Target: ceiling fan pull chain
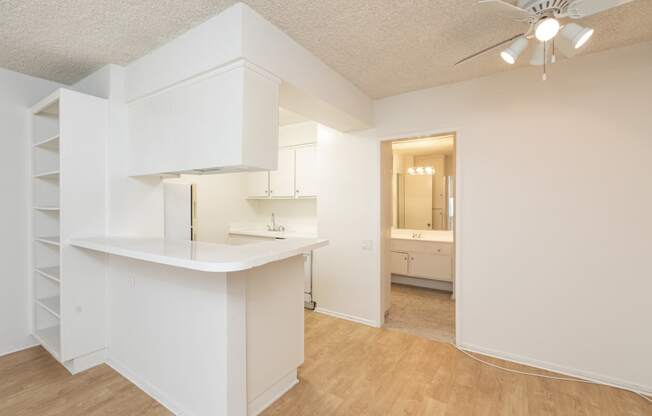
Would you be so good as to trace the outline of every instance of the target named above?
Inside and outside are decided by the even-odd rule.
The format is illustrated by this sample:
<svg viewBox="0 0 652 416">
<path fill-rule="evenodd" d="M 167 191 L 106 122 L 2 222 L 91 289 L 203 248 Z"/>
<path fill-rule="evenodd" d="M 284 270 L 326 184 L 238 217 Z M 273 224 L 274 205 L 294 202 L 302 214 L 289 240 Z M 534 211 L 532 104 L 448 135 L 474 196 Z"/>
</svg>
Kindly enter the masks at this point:
<svg viewBox="0 0 652 416">
<path fill-rule="evenodd" d="M 547 80 L 547 67 L 546 63 L 547 59 L 546 49 L 547 43 L 545 40 L 543 43 L 543 71 L 542 80 L 545 81 Z"/>
</svg>

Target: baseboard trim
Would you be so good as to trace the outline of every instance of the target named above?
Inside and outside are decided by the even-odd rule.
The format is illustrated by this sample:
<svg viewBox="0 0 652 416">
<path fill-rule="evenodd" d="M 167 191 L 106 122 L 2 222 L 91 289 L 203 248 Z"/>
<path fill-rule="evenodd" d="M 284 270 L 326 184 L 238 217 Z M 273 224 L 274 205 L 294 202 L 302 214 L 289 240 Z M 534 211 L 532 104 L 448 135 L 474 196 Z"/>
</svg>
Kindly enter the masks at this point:
<svg viewBox="0 0 652 416">
<path fill-rule="evenodd" d="M 297 371 L 295 368 L 272 385 L 272 386 L 262 393 L 248 404 L 248 416 L 256 416 L 263 412 L 267 408 L 296 385 L 300 382 L 297 377 Z"/>
<path fill-rule="evenodd" d="M 584 380 L 613 387 L 632 391 L 647 395 L 652 395 L 652 386 L 645 386 L 611 377 L 601 375 L 590 372 L 567 367 L 544 361 L 523 357 L 518 355 L 490 349 L 467 343 L 461 343 L 456 345 L 463 350 L 524 365 L 543 370 L 549 371 Z"/>
<path fill-rule="evenodd" d="M 428 279 L 416 278 L 405 276 L 392 274 L 391 278 L 391 282 L 405 285 L 418 287 L 438 290 L 442 291 L 453 292 L 453 282 L 433 280 Z"/>
<path fill-rule="evenodd" d="M 66 362 L 62 363 L 67 370 L 73 375 L 82 372 L 86 370 L 97 366 L 106 362 L 107 353 L 107 349 L 103 348 L 94 352 L 75 358 Z"/>
<path fill-rule="evenodd" d="M 172 413 L 177 416 L 198 416 L 171 399 L 156 387 L 150 383 L 142 379 L 137 376 L 125 366 L 110 357 L 105 363 L 117 372 L 139 388 L 148 395 L 170 411 Z"/>
<path fill-rule="evenodd" d="M 321 313 L 327 315 L 346 320 L 378 328 L 381 326 L 375 321 L 370 320 L 351 315 L 338 312 L 323 308 L 324 307 L 316 306 L 315 312 Z"/>
<path fill-rule="evenodd" d="M 34 342 L 22 347 L 15 347 L 12 349 L 2 352 L 0 352 L 0 357 L 22 351 L 31 348 L 38 346 L 40 346 L 40 344 L 38 341 L 34 341 Z"/>
</svg>

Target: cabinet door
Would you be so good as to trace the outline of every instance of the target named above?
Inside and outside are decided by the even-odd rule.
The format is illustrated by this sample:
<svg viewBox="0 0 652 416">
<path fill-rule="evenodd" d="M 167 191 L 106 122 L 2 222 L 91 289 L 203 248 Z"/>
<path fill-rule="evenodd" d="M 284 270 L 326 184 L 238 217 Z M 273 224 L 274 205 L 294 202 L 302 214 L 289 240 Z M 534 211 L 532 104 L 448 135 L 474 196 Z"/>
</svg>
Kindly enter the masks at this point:
<svg viewBox="0 0 652 416">
<path fill-rule="evenodd" d="M 408 254 L 404 252 L 397 252 L 391 251 L 391 274 L 406 275 L 408 274 Z"/>
<path fill-rule="evenodd" d="M 316 145 L 312 145 L 296 149 L 296 187 L 295 192 L 297 197 L 313 197 L 317 196 L 316 154 Z"/>
<path fill-rule="evenodd" d="M 273 198 L 289 198 L 294 196 L 294 185 L 295 163 L 295 153 L 294 149 L 287 149 L 283 148 L 279 150 L 278 165 L 278 170 L 270 172 L 270 196 Z"/>
<path fill-rule="evenodd" d="M 265 171 L 263 172 L 252 172 L 247 174 L 247 187 L 248 197 L 253 198 L 267 198 L 269 195 L 269 173 Z"/>
<path fill-rule="evenodd" d="M 417 277 L 435 280 L 452 281 L 452 257 L 428 253 L 412 252 L 414 253 L 410 253 L 409 270 L 409 276 Z"/>
</svg>

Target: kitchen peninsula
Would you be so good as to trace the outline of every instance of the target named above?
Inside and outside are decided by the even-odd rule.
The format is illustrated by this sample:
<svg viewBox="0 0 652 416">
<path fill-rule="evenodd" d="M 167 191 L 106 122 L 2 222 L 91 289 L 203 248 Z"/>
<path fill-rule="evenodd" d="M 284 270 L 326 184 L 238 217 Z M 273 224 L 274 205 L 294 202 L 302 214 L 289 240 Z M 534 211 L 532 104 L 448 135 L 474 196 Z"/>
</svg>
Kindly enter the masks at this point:
<svg viewBox="0 0 652 416">
<path fill-rule="evenodd" d="M 297 383 L 297 368 L 303 361 L 303 253 L 327 245 L 327 240 L 292 238 L 235 245 L 147 238 L 116 237 L 72 238 L 72 247 L 108 253 L 109 327 L 108 342 L 111 365 L 177 414 L 194 415 L 256 415 Z"/>
</svg>

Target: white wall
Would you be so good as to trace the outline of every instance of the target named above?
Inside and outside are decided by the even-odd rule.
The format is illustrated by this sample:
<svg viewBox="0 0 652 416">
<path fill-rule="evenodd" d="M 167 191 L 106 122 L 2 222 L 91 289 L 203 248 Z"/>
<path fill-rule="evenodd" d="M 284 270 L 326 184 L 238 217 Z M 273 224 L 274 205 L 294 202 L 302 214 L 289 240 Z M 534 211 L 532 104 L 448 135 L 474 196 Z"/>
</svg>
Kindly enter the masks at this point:
<svg viewBox="0 0 652 416">
<path fill-rule="evenodd" d="M 458 257 L 458 343 L 471 349 L 652 392 L 652 333 L 649 329 L 652 312 L 652 264 L 649 257 L 652 244 L 652 81 L 652 42 L 563 61 L 550 68 L 548 82 L 541 82 L 539 68 L 525 68 L 465 82 L 382 99 L 376 103 L 376 128 L 380 139 L 408 136 L 415 132 L 458 130 Z M 378 180 L 370 173 L 365 187 L 374 188 Z M 356 213 L 339 221 L 355 224 Z"/>
<path fill-rule="evenodd" d="M 248 201 L 249 205 L 253 208 L 256 216 L 254 220 L 256 226 L 264 229 L 267 225 L 271 223 L 271 214 L 274 213 L 276 218 L 276 223 L 285 227 L 286 231 L 301 232 L 317 232 L 317 211 L 318 199 L 278 199 L 276 200 L 254 200 Z"/>
<path fill-rule="evenodd" d="M 109 99 L 109 136 L 107 148 L 107 181 L 109 213 L 107 234 L 163 237 L 163 190 L 161 177 L 156 177 L 128 178 L 129 168 L 128 163 L 129 143 L 127 131 L 127 107 L 125 103 L 126 91 L 125 92 L 126 74 L 125 68 L 115 65 L 107 65 L 70 87 L 77 91 Z"/>
<path fill-rule="evenodd" d="M 379 229 L 380 213 L 379 208 L 380 188 L 378 184 L 380 176 L 379 165 L 380 152 L 376 136 L 373 131 L 351 134 L 345 134 L 320 126 L 318 134 L 319 149 L 317 157 L 319 191 L 318 208 L 318 224 L 319 236 L 329 240 L 329 245 L 316 251 L 315 264 L 314 294 L 319 310 L 377 326 L 380 321 L 380 296 Z M 362 248 L 366 244 L 369 249 Z"/>
<path fill-rule="evenodd" d="M 0 262 L 2 266 L 0 276 L 0 355 L 36 344 L 30 333 L 30 314 L 29 287 L 32 273 L 27 269 L 29 248 L 32 243 L 27 231 L 29 218 L 32 211 L 29 205 L 29 191 L 31 183 L 31 174 L 29 170 L 29 160 L 31 156 L 31 138 L 29 134 L 29 125 L 30 121 L 28 108 L 61 85 L 0 68 L 0 187 L 4 195 L 0 209 Z"/>
</svg>

